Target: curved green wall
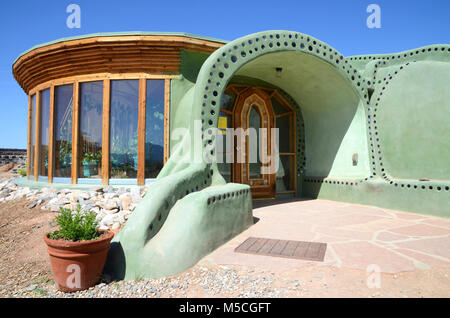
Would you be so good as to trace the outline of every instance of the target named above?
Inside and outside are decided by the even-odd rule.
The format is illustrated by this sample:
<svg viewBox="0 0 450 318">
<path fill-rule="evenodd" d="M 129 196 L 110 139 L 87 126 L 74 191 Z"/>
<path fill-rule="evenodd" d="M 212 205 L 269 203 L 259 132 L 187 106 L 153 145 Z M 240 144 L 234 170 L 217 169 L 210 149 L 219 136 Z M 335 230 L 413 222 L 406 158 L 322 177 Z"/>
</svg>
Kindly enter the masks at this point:
<svg viewBox="0 0 450 318">
<path fill-rule="evenodd" d="M 186 52 L 181 79 L 172 81 L 171 138 L 176 128 L 185 127 L 189 132 L 172 141 L 169 160 L 154 183 L 121 232 L 115 237 L 109 254 L 106 268 L 117 276 L 129 279 L 172 275 L 187 269 L 212 250 L 252 224 L 251 198 L 248 185 L 226 184 L 215 163 L 207 163 L 200 154 L 215 155 L 215 138 L 213 131 L 217 124 L 222 93 L 233 78 L 249 79 L 269 83 L 289 95 L 298 112 L 297 137 L 299 195 L 372 205 L 389 208 L 450 217 L 449 115 L 450 103 L 448 86 L 450 73 L 450 45 L 436 45 L 395 54 L 359 56 L 347 58 L 326 44 L 310 36 L 291 31 L 267 31 L 253 34 L 234 40 L 213 53 L 203 63 L 204 57 Z M 283 67 L 281 77 L 275 76 L 275 67 Z"/>
</svg>

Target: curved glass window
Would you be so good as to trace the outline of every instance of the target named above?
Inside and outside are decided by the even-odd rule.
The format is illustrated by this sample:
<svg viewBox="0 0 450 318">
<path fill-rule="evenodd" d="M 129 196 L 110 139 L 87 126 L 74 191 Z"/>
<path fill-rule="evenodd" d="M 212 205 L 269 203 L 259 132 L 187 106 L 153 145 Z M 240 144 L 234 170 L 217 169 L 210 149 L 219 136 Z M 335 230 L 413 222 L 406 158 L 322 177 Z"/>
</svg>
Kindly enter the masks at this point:
<svg viewBox="0 0 450 318">
<path fill-rule="evenodd" d="M 54 133 L 55 137 L 54 146 L 55 147 L 54 152 L 55 156 L 54 165 L 54 177 L 71 177 L 72 149 L 72 126 L 73 104 L 73 85 L 55 86 L 54 115 Z"/>
<path fill-rule="evenodd" d="M 145 142 L 145 178 L 156 178 L 164 164 L 164 92 L 165 80 L 147 80 L 146 85 L 146 113 Z"/>
<path fill-rule="evenodd" d="M 80 101 L 79 108 L 80 118 L 79 153 L 79 177 L 84 178 L 101 178 L 102 135 L 102 122 L 103 100 L 103 82 L 86 82 L 84 83 L 80 83 Z"/>
<path fill-rule="evenodd" d="M 138 114 L 139 92 L 139 80 L 111 80 L 110 121 L 110 178 L 136 178 L 138 166 Z"/>
<path fill-rule="evenodd" d="M 40 120 L 41 130 L 40 135 L 39 158 L 39 169 L 38 176 L 48 176 L 48 153 L 49 129 L 50 107 L 50 89 L 46 89 L 41 92 L 40 101 L 40 106 L 41 116 Z"/>
<path fill-rule="evenodd" d="M 31 144 L 29 158 L 29 166 L 30 166 L 29 170 L 29 174 L 30 176 L 34 176 L 34 167 L 35 147 L 35 138 L 36 138 L 35 134 L 36 114 L 36 96 L 34 93 L 31 98 L 31 111 L 32 113 L 30 126 L 31 132 Z"/>
</svg>

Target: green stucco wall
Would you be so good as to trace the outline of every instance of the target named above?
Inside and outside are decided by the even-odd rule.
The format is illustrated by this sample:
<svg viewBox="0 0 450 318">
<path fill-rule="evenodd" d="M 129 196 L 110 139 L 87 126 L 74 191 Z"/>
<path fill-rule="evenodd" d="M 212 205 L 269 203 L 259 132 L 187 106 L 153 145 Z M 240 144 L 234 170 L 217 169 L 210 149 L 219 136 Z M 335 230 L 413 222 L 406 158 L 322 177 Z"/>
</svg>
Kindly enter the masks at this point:
<svg viewBox="0 0 450 318">
<path fill-rule="evenodd" d="M 228 84 L 234 79 L 260 81 L 275 86 L 291 97 L 303 119 L 296 127 L 305 133 L 299 134 L 296 144 L 302 160 L 297 169 L 300 190 L 298 195 L 310 197 L 373 205 L 381 207 L 450 217 L 449 113 L 450 45 L 435 45 L 391 55 L 372 55 L 347 58 L 326 44 L 312 37 L 296 32 L 275 30 L 253 34 L 234 40 L 216 51 L 203 62 L 199 72 L 197 70 L 204 57 L 186 54 L 184 61 L 197 61 L 190 67 L 182 68 L 183 77 L 172 81 L 172 110 L 176 112 L 171 118 L 171 131 L 177 127 L 187 127 L 191 135 L 182 136 L 174 143 L 169 160 L 125 227 L 113 241 L 113 245 L 108 257 L 107 268 L 118 276 L 129 279 L 172 275 L 188 268 L 213 249 L 251 225 L 251 201 L 248 185 L 226 184 L 215 162 L 196 161 L 196 156 L 204 150 L 215 156 L 215 137 L 211 130 L 217 126 L 221 97 Z M 275 75 L 275 67 L 283 67 L 281 78 Z M 181 151 L 187 144 L 194 150 L 186 154 Z M 179 153 L 186 160 L 179 162 L 174 159 Z M 352 159 L 354 153 L 358 158 L 356 165 Z M 201 121 L 200 127 L 193 123 Z"/>
<path fill-rule="evenodd" d="M 403 179 L 417 179 L 425 178 L 435 180 L 450 180 L 450 83 L 450 63 L 427 61 L 421 61 L 409 65 L 390 83 L 379 106 L 378 118 L 379 126 L 379 135 L 382 141 L 383 161 L 384 167 L 392 177 Z"/>
</svg>

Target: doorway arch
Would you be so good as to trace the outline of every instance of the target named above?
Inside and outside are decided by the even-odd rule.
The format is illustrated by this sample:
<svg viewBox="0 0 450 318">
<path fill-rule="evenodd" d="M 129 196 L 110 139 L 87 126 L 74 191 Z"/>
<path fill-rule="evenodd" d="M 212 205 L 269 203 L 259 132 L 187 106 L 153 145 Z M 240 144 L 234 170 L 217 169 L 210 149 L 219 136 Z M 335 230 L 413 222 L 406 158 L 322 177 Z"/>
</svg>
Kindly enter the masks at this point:
<svg viewBox="0 0 450 318">
<path fill-rule="evenodd" d="M 305 164 L 306 176 L 324 178 L 328 177 L 342 179 L 347 177 L 360 180 L 369 175 L 372 163 L 368 158 L 368 153 L 365 106 L 368 102 L 367 88 L 364 80 L 348 60 L 340 53 L 328 45 L 312 37 L 297 32 L 281 31 L 268 31 L 250 35 L 231 42 L 213 53 L 202 66 L 195 88 L 193 108 L 195 117 L 199 115 L 202 120 L 202 134 L 204 147 L 215 143 L 215 136 L 210 128 L 217 128 L 220 103 L 223 93 L 233 76 L 241 75 L 269 81 L 270 71 L 274 76 L 278 68 L 274 61 L 291 61 L 283 71 L 284 81 L 271 81 L 291 95 L 304 113 L 306 136 L 306 151 L 305 156 L 310 164 Z M 352 158 L 358 157 L 360 161 L 352 165 Z M 303 174 L 302 168 L 298 166 L 298 174 Z M 295 84 L 299 87 L 297 95 Z M 213 162 L 211 168 L 216 169 Z M 214 147 L 211 154 L 215 152 Z"/>
</svg>

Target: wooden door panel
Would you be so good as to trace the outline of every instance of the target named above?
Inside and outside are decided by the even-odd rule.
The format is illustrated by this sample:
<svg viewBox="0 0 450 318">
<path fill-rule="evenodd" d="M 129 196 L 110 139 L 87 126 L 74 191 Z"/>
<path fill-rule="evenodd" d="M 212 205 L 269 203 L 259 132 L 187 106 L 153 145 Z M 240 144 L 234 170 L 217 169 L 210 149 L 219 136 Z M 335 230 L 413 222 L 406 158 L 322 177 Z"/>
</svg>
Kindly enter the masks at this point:
<svg viewBox="0 0 450 318">
<path fill-rule="evenodd" d="M 250 121 L 250 115 L 252 110 L 256 110 L 259 116 L 259 128 L 266 128 L 267 133 L 265 137 L 259 134 L 259 129 L 257 130 L 259 146 L 257 148 L 263 147 L 264 151 L 256 153 L 258 157 L 262 154 L 269 157 L 272 156 L 271 134 L 271 130 L 274 126 L 274 115 L 270 100 L 270 96 L 261 90 L 252 88 L 243 93 L 238 99 L 234 114 L 234 128 L 242 128 L 241 133 L 247 132 L 248 128 L 251 126 Z M 244 135 L 240 135 L 237 139 L 235 145 L 235 158 L 241 155 L 244 162 L 239 163 L 236 159 L 233 165 L 234 177 L 234 182 L 250 184 L 253 197 L 258 198 L 264 198 L 275 197 L 275 174 L 262 174 L 255 178 L 251 178 L 248 173 L 250 168 L 249 159 L 249 143 L 250 137 Z M 265 164 L 267 157 L 261 158 L 261 167 L 266 166 L 272 162 L 273 158 Z M 238 153 L 242 149 L 244 153 Z"/>
</svg>

